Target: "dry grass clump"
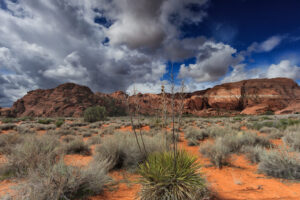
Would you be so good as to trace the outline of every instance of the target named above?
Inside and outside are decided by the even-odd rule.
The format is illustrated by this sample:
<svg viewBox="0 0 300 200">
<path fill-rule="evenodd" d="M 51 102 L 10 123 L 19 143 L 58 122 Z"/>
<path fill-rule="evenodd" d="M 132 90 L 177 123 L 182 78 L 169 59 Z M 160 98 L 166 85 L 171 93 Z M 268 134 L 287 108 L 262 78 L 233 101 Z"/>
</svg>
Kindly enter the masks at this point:
<svg viewBox="0 0 300 200">
<path fill-rule="evenodd" d="M 66 154 L 76 154 L 87 155 L 91 155 L 91 151 L 89 147 L 82 139 L 77 137 L 77 138 L 64 145 L 63 149 Z"/>
<path fill-rule="evenodd" d="M 74 122 L 70 124 L 67 125 L 70 127 L 79 127 L 86 126 L 89 124 L 85 122 Z"/>
<path fill-rule="evenodd" d="M 19 134 L 15 133 L 10 133 L 8 134 L 1 134 L 0 137 L 0 154 L 10 154 L 15 145 L 20 143 L 24 140 L 23 139 Z"/>
<path fill-rule="evenodd" d="M 226 145 L 224 143 L 222 138 L 217 138 L 214 143 L 210 142 L 208 142 L 200 146 L 200 151 L 205 157 L 209 158 L 211 163 L 215 166 L 219 168 L 219 169 L 226 165 L 228 166 L 231 153 L 231 149 Z"/>
<path fill-rule="evenodd" d="M 230 155 L 234 153 L 245 153 L 245 148 L 247 147 L 251 148 L 252 147 L 268 148 L 272 147 L 272 145 L 269 140 L 265 137 L 261 136 L 257 136 L 255 133 L 249 132 L 240 132 L 238 133 L 225 135 L 224 137 L 218 137 L 215 142 L 216 143 L 207 143 L 202 146 L 200 146 L 200 152 L 205 156 L 209 158 L 212 164 L 220 168 L 224 165 L 227 165 L 229 162 Z"/>
<path fill-rule="evenodd" d="M 209 137 L 217 138 L 218 137 L 224 137 L 224 136 L 229 134 L 236 133 L 236 130 L 231 129 L 233 128 L 227 127 L 216 126 L 218 125 L 214 126 L 211 126 L 206 129 L 206 131 L 209 133 Z"/>
<path fill-rule="evenodd" d="M 101 134 L 106 135 L 111 135 L 115 133 L 115 128 L 112 126 L 107 126 L 109 127 L 105 127 L 101 130 L 100 131 Z"/>
<path fill-rule="evenodd" d="M 252 163 L 259 163 L 261 160 L 261 156 L 264 152 L 265 150 L 266 149 L 260 146 L 243 146 L 241 152 L 243 152 L 245 154 L 247 159 Z"/>
<path fill-rule="evenodd" d="M 102 126 L 102 122 L 93 122 L 95 123 L 91 123 L 89 126 L 89 128 L 94 129 L 100 128 Z"/>
<path fill-rule="evenodd" d="M 36 170 L 29 173 L 28 179 L 19 189 L 19 197 L 23 199 L 34 200 L 45 200 L 52 199 L 50 200 L 73 199 L 85 199 L 87 196 L 100 194 L 107 183 L 108 184 L 111 180 L 107 173 L 107 162 L 104 161 L 96 163 L 91 163 L 86 169 L 82 168 L 78 168 L 70 166 L 65 165 L 63 161 L 60 161 L 49 168 L 45 169 L 41 166 Z"/>
<path fill-rule="evenodd" d="M 37 129 L 35 130 L 55 130 L 56 128 L 57 127 L 53 124 L 37 124 L 35 128 Z"/>
<path fill-rule="evenodd" d="M 197 139 L 193 138 L 188 138 L 187 141 L 188 146 L 195 146 L 199 145 L 199 141 Z"/>
<path fill-rule="evenodd" d="M 209 133 L 205 130 L 198 129 L 192 128 L 188 128 L 186 132 L 185 137 L 187 139 L 201 140 L 205 140 L 204 139 L 209 137 Z"/>
<path fill-rule="evenodd" d="M 258 130 L 262 133 L 270 134 L 274 132 L 278 132 L 279 130 L 277 128 L 273 127 L 263 127 Z"/>
<path fill-rule="evenodd" d="M 58 149 L 59 149 L 60 144 L 56 137 L 46 135 L 39 137 L 31 135 L 25 137 L 23 142 L 16 144 L 11 150 L 10 154 L 7 155 L 8 162 L 0 169 L 0 174 L 6 176 L 12 176 L 23 177 L 27 175 L 30 170 L 35 170 L 39 167 L 47 168 L 55 164 L 57 158 L 60 154 Z"/>
<path fill-rule="evenodd" d="M 300 179 L 300 163 L 299 154 L 295 154 L 291 153 L 286 149 L 279 149 L 281 150 L 276 150 L 266 151 L 261 155 L 260 160 L 261 160 L 258 166 L 258 171 L 272 177 L 288 179 Z"/>
<path fill-rule="evenodd" d="M 68 143 L 75 140 L 78 136 L 71 135 L 67 135 L 67 136 L 62 137 L 62 141 Z"/>
<path fill-rule="evenodd" d="M 96 136 L 92 136 L 92 137 L 88 139 L 87 144 L 90 145 L 101 144 L 101 143 L 103 139 L 101 136 L 102 135 L 94 135 Z"/>
<path fill-rule="evenodd" d="M 46 133 L 49 134 L 53 134 L 59 136 L 74 135 L 75 135 L 75 132 L 72 130 L 65 128 L 61 128 L 57 130 L 52 130 Z"/>
<path fill-rule="evenodd" d="M 283 138 L 284 143 L 291 148 L 296 151 L 300 152 L 300 129 L 298 125 L 298 127 L 299 129 L 296 131 L 287 131 L 287 133 Z"/>
<path fill-rule="evenodd" d="M 127 133 L 121 132 L 123 133 L 116 133 L 112 136 L 103 139 L 102 144 L 96 148 L 96 154 L 94 158 L 96 161 L 101 160 L 110 160 L 110 169 L 120 168 L 131 169 L 135 169 L 139 163 L 144 162 L 148 154 L 154 152 L 161 152 L 166 150 L 166 143 L 163 136 L 156 136 L 152 137 L 148 136 L 144 136 L 144 141 L 146 149 L 146 153 L 141 145 L 141 149 L 140 149 L 133 134 Z M 142 143 L 139 138 L 139 144 L 143 144 Z"/>
<path fill-rule="evenodd" d="M 7 123 L 9 124 L 4 124 L 0 125 L 0 131 L 3 130 L 12 130 L 16 129 L 17 125 L 15 124 Z"/>
<path fill-rule="evenodd" d="M 30 134 L 36 132 L 33 130 L 31 130 L 35 127 L 34 124 L 22 124 L 18 126 L 17 125 L 16 129 L 19 134 Z"/>
</svg>

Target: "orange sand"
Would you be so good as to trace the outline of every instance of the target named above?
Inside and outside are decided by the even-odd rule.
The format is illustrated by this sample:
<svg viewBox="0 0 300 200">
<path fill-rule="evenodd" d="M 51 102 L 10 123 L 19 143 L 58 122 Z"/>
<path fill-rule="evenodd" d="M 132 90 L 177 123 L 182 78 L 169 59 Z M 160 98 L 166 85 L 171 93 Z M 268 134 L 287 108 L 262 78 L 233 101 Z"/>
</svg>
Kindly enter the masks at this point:
<svg viewBox="0 0 300 200">
<path fill-rule="evenodd" d="M 122 175 L 122 171 L 117 171 L 110 174 L 113 178 L 115 180 L 120 182 L 117 187 L 117 191 L 111 191 L 107 189 L 105 189 L 103 194 L 98 196 L 90 197 L 90 200 L 132 200 L 136 199 L 137 195 L 137 194 L 140 190 L 140 185 L 132 183 L 136 181 L 139 175 L 131 174 L 126 173 L 125 175 L 126 177 L 125 181 L 124 178 Z M 126 178 L 129 182 L 129 185 L 127 182 L 126 184 Z"/>
<path fill-rule="evenodd" d="M 3 180 L 5 181 L 1 181 L 0 184 L 0 197 L 4 197 L 8 194 L 12 195 L 14 192 L 13 187 L 17 185 L 18 184 L 9 180 Z"/>
<path fill-rule="evenodd" d="M 178 148 L 182 148 L 194 155 L 198 157 L 198 160 L 203 166 L 201 171 L 206 178 L 210 188 L 213 192 L 217 194 L 218 198 L 223 200 L 300 200 L 300 183 L 295 183 L 288 181 L 283 182 L 282 180 L 268 177 L 257 173 L 257 165 L 253 165 L 248 162 L 243 155 L 239 156 L 235 154 L 231 159 L 232 165 L 221 168 L 223 169 L 218 169 L 210 165 L 209 160 L 203 157 L 199 152 L 199 146 L 188 146 L 183 134 L 181 132 L 181 141 Z M 105 189 L 103 195 L 91 197 L 90 200 L 132 200 L 136 199 L 136 195 L 140 190 L 140 185 L 132 183 L 139 177 L 133 174 L 127 174 L 128 177 L 124 180 L 122 171 L 117 171 L 110 174 L 115 180 L 119 181 L 118 188 L 114 190 Z M 67 164 L 75 166 L 84 167 L 88 165 L 92 160 L 92 156 L 72 155 L 65 155 L 64 160 Z M 0 182 L 0 196 L 4 195 L 8 192 L 12 192 L 10 187 L 17 184 L 7 180 Z M 275 145 L 282 145 L 282 140 L 271 140 Z M 124 127 L 119 130 L 131 131 L 131 127 Z M 144 127 L 143 130 L 150 130 L 150 127 Z M 0 156 L 0 162 L 4 158 Z M 126 183 L 126 180 L 131 183 Z M 205 143 L 207 140 L 200 144 Z"/>
<path fill-rule="evenodd" d="M 91 161 L 94 158 L 91 156 L 86 156 L 75 154 L 73 155 L 65 155 L 64 160 L 64 162 L 68 165 L 80 167 L 84 167 L 88 165 Z"/>
<path fill-rule="evenodd" d="M 182 141 L 179 146 L 185 149 L 189 152 L 199 157 L 198 161 L 204 165 L 202 171 L 206 177 L 209 184 L 212 190 L 217 193 L 217 194 L 220 199 L 233 200 L 291 200 L 300 200 L 300 183 L 293 183 L 289 182 L 283 183 L 278 179 L 266 177 L 261 174 L 257 174 L 257 165 L 252 165 L 242 156 L 234 156 L 231 160 L 232 166 L 224 167 L 220 170 L 214 167 L 206 167 L 209 163 L 208 159 L 201 156 L 198 151 L 200 147 L 188 146 L 187 147 L 187 143 L 182 134 Z"/>
</svg>

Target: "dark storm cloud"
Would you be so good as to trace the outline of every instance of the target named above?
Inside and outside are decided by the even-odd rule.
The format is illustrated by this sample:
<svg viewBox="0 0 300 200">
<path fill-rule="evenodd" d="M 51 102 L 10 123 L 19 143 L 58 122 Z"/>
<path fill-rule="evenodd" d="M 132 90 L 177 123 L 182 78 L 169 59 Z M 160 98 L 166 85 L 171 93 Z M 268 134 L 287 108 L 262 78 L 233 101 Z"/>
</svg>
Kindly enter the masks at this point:
<svg viewBox="0 0 300 200">
<path fill-rule="evenodd" d="M 196 56 L 198 57 L 196 71 L 191 71 L 194 67 L 182 68 L 182 76 L 191 76 L 199 81 L 203 80 L 214 79 L 219 75 L 224 73 L 222 69 L 235 60 L 230 56 L 235 50 L 222 44 L 217 44 L 202 37 L 179 40 L 180 32 L 179 26 L 183 23 L 199 23 L 206 17 L 205 8 L 207 0 L 109 0 L 70 1 L 64 0 L 21 0 L 16 3 L 5 0 L 6 9 L 0 9 L 0 82 L 0 105 L 7 105 L 23 95 L 29 90 L 40 88 L 50 88 L 65 82 L 73 82 L 90 86 L 94 91 L 111 92 L 117 90 L 125 90 L 131 87 L 133 83 L 150 85 L 157 89 L 160 79 L 166 72 L 165 61 L 170 60 L 177 61 Z M 226 62 L 216 66 L 201 62 L 215 56 L 215 50 L 226 57 Z M 100 18 L 111 24 L 98 23 Z M 198 77 L 197 72 L 203 73 L 205 77 Z M 208 43 L 217 50 L 209 49 Z M 170 21 L 171 16 L 176 16 L 175 20 Z M 221 71 L 223 72 L 217 75 L 214 71 Z M 104 46 L 103 41 L 107 41 Z"/>
</svg>

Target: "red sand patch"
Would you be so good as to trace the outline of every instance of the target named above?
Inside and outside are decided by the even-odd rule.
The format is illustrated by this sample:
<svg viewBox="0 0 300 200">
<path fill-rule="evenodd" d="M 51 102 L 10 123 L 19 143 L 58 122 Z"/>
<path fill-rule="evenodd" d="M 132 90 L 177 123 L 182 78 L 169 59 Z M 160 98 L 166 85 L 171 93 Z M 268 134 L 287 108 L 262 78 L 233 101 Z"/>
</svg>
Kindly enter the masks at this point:
<svg viewBox="0 0 300 200">
<path fill-rule="evenodd" d="M 122 127 L 118 130 L 123 131 L 133 131 L 132 127 L 130 126 L 124 126 L 126 127 Z M 150 131 L 150 126 L 145 126 L 140 129 L 143 131 Z M 136 131 L 139 131 L 139 129 L 136 129 Z"/>
<path fill-rule="evenodd" d="M 13 187 L 17 185 L 18 184 L 9 180 L 3 180 L 5 181 L 1 181 L 0 184 L 0 197 L 3 197 L 8 194 L 13 194 L 14 192 Z"/>
<path fill-rule="evenodd" d="M 3 155 L 0 155 L 0 165 L 5 164 L 7 162 L 7 158 Z"/>
<path fill-rule="evenodd" d="M 94 196 L 95 197 L 90 197 L 90 200 L 132 200 L 136 199 L 137 195 L 137 194 L 140 190 L 141 186 L 132 182 L 135 182 L 137 180 L 138 176 L 138 175 L 133 174 L 125 173 L 126 179 L 128 179 L 124 181 L 124 178 L 122 174 L 124 174 L 122 171 L 116 171 L 118 172 L 113 172 L 110 174 L 115 180 L 120 181 L 122 182 L 118 184 L 118 186 L 117 191 L 110 191 L 106 189 L 102 195 Z M 129 182 L 129 184 L 127 183 L 123 183 L 125 182 Z"/>
<path fill-rule="evenodd" d="M 222 199 L 239 200 L 299 200 L 300 198 L 300 183 L 293 183 L 289 182 L 283 183 L 278 179 L 266 177 L 261 174 L 257 174 L 257 165 L 252 165 L 242 156 L 233 156 L 231 162 L 234 166 L 223 167 L 222 169 L 218 169 L 214 167 L 207 167 L 203 166 L 202 171 L 207 178 L 207 180 L 212 190 L 217 193 L 218 197 Z M 186 140 L 182 137 L 182 141 L 179 146 L 185 149 L 189 152 L 199 157 L 198 161 L 203 164 L 207 164 L 209 163 L 207 159 L 202 157 L 202 156 L 198 151 L 200 147 L 193 147 L 187 146 Z"/>
<path fill-rule="evenodd" d="M 68 165 L 79 167 L 84 167 L 88 165 L 91 161 L 94 158 L 91 156 L 86 156 L 75 154 L 73 155 L 65 155 L 64 160 L 64 162 Z"/>
</svg>

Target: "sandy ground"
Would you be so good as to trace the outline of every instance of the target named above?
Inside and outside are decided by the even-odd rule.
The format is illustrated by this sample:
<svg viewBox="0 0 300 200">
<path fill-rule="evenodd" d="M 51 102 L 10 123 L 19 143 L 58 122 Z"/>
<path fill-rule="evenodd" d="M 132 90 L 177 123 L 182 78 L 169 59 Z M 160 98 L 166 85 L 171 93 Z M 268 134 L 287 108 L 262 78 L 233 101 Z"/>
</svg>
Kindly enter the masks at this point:
<svg viewBox="0 0 300 200">
<path fill-rule="evenodd" d="M 231 158 L 232 165 L 218 169 L 210 165 L 209 160 L 203 157 L 199 152 L 199 146 L 188 146 L 183 133 L 181 133 L 181 142 L 179 143 L 179 147 L 198 157 L 198 160 L 203 166 L 201 171 L 206 178 L 210 189 L 217 195 L 218 199 L 231 200 L 300 200 L 300 183 L 296 183 L 268 177 L 257 173 L 257 165 L 250 164 L 243 155 L 239 156 L 235 155 Z M 139 175 L 128 173 L 124 171 L 115 171 L 109 174 L 118 182 L 117 186 L 112 189 L 105 189 L 103 195 L 100 195 L 89 198 L 92 200 L 132 200 L 136 199 L 137 194 L 140 190 L 140 185 L 136 184 L 135 183 Z M 73 166 L 84 167 L 88 165 L 92 160 L 92 156 L 72 155 L 66 155 L 63 160 L 68 164 Z M 2 197 L 7 193 L 12 192 L 12 187 L 16 185 L 15 181 L 5 180 L 0 182 L 0 196 Z M 272 140 L 273 143 L 279 146 L 283 144 L 281 139 L 279 140 Z M 119 130 L 126 131 L 132 131 L 131 127 L 123 127 Z M 5 162 L 5 158 L 0 155 L 0 164 Z M 149 131 L 150 127 L 144 127 L 142 131 Z M 92 146 L 92 152 L 94 152 L 94 146 Z M 247 128 L 243 127 L 244 131 Z M 5 131 L 0 134 L 6 133 Z"/>
</svg>

